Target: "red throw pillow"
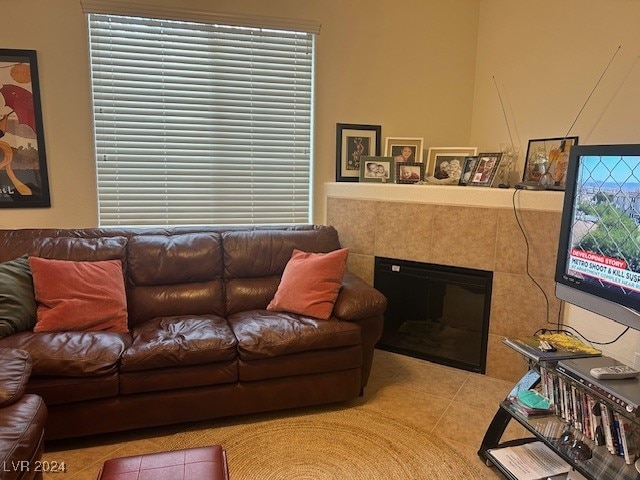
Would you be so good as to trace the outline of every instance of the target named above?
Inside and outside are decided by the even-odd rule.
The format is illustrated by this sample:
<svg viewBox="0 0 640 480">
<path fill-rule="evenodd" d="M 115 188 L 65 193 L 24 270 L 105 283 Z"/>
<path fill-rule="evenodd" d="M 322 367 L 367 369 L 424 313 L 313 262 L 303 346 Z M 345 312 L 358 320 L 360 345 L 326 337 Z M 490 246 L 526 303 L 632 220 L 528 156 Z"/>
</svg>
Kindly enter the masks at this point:
<svg viewBox="0 0 640 480">
<path fill-rule="evenodd" d="M 266 308 L 271 311 L 281 311 L 299 314 L 321 319 L 326 319 L 330 317 L 341 286 L 346 267 L 348 252 L 347 247 L 327 253 L 309 253 L 294 249 L 291 258 L 285 268 L 279 285 L 274 297 Z"/>
<path fill-rule="evenodd" d="M 101 331 L 128 332 L 125 288 L 121 260 L 113 260 L 86 262 L 46 259 L 38 257 L 29 257 L 29 263 L 33 277 L 35 296 L 37 303 L 37 318 L 34 332 L 58 331 Z"/>
</svg>

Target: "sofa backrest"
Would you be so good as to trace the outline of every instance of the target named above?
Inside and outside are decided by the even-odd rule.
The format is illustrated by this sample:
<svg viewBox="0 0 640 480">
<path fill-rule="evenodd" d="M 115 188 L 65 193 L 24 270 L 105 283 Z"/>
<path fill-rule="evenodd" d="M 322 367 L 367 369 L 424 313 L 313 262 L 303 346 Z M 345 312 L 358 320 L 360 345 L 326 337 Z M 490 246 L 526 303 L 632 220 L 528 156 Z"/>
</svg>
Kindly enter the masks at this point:
<svg viewBox="0 0 640 480">
<path fill-rule="evenodd" d="M 223 270 L 223 259 L 220 233 L 188 233 L 179 235 L 137 235 L 130 238 L 127 247 L 127 296 L 129 324 L 134 325 L 159 316 L 214 314 L 225 316 L 225 303 L 222 278 Z"/>
<path fill-rule="evenodd" d="M 284 268 L 294 248 L 312 252 L 327 252 L 340 248 L 337 231 L 331 226 L 301 225 L 295 226 L 237 227 L 117 228 L 0 230 L 0 263 L 25 254 L 64 260 L 87 261 L 119 259 L 123 262 L 130 327 L 157 316 L 215 314 L 223 316 L 243 310 L 265 308 L 274 295 Z"/>
<path fill-rule="evenodd" d="M 224 253 L 224 274 L 227 315 L 250 309 L 264 309 L 273 297 L 277 289 L 283 271 L 295 248 L 309 252 L 324 253 L 340 248 L 337 231 L 331 226 L 317 226 L 311 230 L 291 231 L 276 231 L 262 230 L 243 232 L 234 231 L 221 233 Z"/>
</svg>

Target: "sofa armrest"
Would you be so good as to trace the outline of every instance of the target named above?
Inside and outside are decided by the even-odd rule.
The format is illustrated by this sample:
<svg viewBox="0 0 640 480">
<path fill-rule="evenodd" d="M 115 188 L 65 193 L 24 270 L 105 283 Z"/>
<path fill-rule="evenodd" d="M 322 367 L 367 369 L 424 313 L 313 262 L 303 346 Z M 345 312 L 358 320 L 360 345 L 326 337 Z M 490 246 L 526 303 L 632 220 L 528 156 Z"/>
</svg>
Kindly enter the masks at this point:
<svg viewBox="0 0 640 480">
<path fill-rule="evenodd" d="M 0 370 L 0 407 L 4 407 L 12 404 L 22 397 L 24 393 L 31 374 L 32 366 L 30 355 L 27 351 L 19 349 L 5 348 L 0 348 L 0 364 L 2 367 Z"/>
<path fill-rule="evenodd" d="M 343 281 L 342 287 L 334 306 L 333 315 L 342 320 L 358 320 L 383 314 L 386 308 L 387 302 L 386 297 L 359 277 L 346 271 Z"/>
</svg>

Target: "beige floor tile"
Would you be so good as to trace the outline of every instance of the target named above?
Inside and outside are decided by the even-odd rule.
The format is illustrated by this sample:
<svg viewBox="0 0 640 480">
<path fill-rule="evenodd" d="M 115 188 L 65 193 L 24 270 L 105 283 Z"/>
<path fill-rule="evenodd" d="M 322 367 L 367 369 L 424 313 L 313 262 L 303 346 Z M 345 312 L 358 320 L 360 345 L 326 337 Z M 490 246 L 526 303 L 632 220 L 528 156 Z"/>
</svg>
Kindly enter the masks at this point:
<svg viewBox="0 0 640 480">
<path fill-rule="evenodd" d="M 452 402 L 451 406 L 446 411 L 437 424 L 434 430 L 435 433 L 443 438 L 453 440 L 477 448 L 480 444 L 491 421 L 496 411 L 496 407 L 479 408 L 470 406 L 462 402 Z"/>
<path fill-rule="evenodd" d="M 504 400 L 513 387 L 513 382 L 493 378 L 477 374 L 470 374 L 454 398 L 455 401 L 463 402 L 468 405 L 480 408 L 494 408 L 503 400 Z"/>
<path fill-rule="evenodd" d="M 450 399 L 456 395 L 469 375 L 469 372 L 435 364 L 422 360 L 405 357 L 403 369 L 391 380 L 393 384 L 417 390 L 437 396 L 444 397 Z"/>
</svg>

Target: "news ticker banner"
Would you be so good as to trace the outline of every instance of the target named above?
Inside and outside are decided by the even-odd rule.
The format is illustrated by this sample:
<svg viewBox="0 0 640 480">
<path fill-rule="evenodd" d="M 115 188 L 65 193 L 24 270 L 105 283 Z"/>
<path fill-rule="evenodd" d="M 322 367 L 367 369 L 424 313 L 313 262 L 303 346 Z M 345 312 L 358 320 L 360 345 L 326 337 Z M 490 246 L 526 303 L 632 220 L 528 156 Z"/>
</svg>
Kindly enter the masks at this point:
<svg viewBox="0 0 640 480">
<path fill-rule="evenodd" d="M 617 286 L 640 292 L 640 273 L 635 272 L 628 270 L 628 266 L 626 261 L 591 252 L 581 250 L 573 248 L 571 252 L 569 262 L 569 273 L 573 275 L 580 274 L 604 281 Z"/>
</svg>

